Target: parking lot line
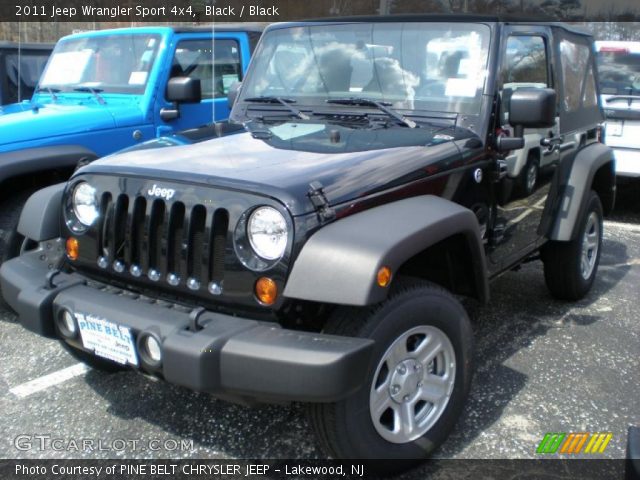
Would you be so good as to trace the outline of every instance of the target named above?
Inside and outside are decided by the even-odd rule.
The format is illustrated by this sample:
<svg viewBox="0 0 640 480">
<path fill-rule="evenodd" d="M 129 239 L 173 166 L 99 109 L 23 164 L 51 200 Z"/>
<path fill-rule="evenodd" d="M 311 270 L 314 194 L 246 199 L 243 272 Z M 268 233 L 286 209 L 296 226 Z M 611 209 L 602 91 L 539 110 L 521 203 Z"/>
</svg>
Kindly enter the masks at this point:
<svg viewBox="0 0 640 480">
<path fill-rule="evenodd" d="M 640 233 L 640 225 L 627 223 L 618 222 L 616 221 L 607 220 L 604 222 L 605 226 L 612 227 L 623 230 L 628 231 Z"/>
<path fill-rule="evenodd" d="M 63 369 L 21 384 L 9 390 L 12 394 L 24 399 L 26 397 L 55 385 L 60 384 L 74 377 L 82 375 L 88 371 L 89 367 L 82 363 L 78 363 Z"/>
</svg>

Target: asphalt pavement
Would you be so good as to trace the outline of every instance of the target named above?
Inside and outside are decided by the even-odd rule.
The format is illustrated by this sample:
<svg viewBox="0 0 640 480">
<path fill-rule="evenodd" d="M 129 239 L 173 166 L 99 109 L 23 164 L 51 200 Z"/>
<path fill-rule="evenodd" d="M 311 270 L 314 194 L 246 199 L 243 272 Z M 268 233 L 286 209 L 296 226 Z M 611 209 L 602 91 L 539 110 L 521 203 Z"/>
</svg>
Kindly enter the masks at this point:
<svg viewBox="0 0 640 480">
<path fill-rule="evenodd" d="M 640 312 L 637 307 L 640 290 L 640 182 L 622 188 L 616 213 L 605 223 L 605 237 L 600 269 L 593 289 L 586 299 L 573 304 L 553 300 L 546 290 L 540 261 L 526 264 L 520 270 L 503 275 L 492 284 L 490 305 L 475 311 L 476 371 L 469 400 L 453 434 L 435 456 L 440 458 L 491 459 L 537 458 L 536 449 L 546 432 L 612 432 L 612 439 L 601 457 L 624 458 L 627 427 L 640 424 Z M 110 375 L 84 369 L 56 343 L 23 330 L 9 311 L 1 311 L 0 322 L 0 458 L 322 458 L 301 405 L 248 407 L 233 405 L 129 371 Z"/>
</svg>

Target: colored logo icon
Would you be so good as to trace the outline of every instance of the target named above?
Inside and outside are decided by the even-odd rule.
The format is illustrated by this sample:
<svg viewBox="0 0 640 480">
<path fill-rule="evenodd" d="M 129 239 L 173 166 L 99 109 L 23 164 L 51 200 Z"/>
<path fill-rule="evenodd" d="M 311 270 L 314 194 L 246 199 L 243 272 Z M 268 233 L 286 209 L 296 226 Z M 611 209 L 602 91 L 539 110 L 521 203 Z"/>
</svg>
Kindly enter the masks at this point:
<svg viewBox="0 0 640 480">
<path fill-rule="evenodd" d="M 612 437 L 612 433 L 608 432 L 598 432 L 594 433 L 584 432 L 579 433 L 547 433 L 536 449 L 536 453 L 541 454 L 603 454 Z"/>
</svg>

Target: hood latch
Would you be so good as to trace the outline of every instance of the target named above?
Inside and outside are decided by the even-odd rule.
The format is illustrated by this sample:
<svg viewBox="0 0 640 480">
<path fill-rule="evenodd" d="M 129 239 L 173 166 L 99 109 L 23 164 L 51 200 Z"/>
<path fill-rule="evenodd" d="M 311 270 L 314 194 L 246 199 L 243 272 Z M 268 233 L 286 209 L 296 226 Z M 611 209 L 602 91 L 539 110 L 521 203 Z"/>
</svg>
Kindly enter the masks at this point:
<svg viewBox="0 0 640 480">
<path fill-rule="evenodd" d="M 310 188 L 307 194 L 321 220 L 326 221 L 333 220 L 336 215 L 335 211 L 331 207 L 323 191 L 324 187 L 319 181 L 310 182 Z"/>
</svg>

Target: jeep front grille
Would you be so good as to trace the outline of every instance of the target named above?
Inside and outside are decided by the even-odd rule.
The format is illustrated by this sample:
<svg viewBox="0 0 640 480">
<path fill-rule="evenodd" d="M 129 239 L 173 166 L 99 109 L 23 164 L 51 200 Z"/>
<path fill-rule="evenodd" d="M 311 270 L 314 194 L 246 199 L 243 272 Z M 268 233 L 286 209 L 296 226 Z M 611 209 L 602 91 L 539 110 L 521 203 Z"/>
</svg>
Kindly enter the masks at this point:
<svg viewBox="0 0 640 480">
<path fill-rule="evenodd" d="M 174 286 L 181 284 L 195 290 L 201 286 L 221 285 L 224 278 L 224 263 L 229 217 L 227 209 L 197 204 L 188 206 L 180 201 L 172 201 L 119 194 L 115 198 L 107 191 L 101 196 L 100 208 L 102 221 L 98 226 L 97 251 L 101 253 L 97 263 L 103 268 L 112 267 L 118 274 L 127 272 L 135 277 L 144 275 L 154 281 L 167 281 Z"/>
</svg>

